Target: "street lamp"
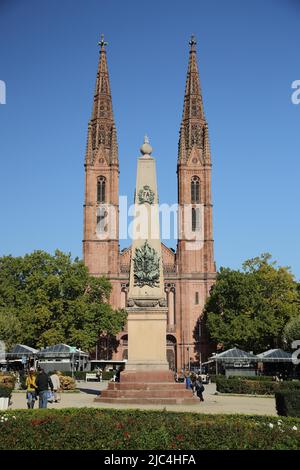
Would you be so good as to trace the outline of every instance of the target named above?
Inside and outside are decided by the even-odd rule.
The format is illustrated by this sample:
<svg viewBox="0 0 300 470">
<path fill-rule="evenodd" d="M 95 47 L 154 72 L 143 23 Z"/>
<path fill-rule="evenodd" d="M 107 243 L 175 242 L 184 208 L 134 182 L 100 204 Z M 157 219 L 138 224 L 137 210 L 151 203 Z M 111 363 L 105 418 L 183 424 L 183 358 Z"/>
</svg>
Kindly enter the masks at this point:
<svg viewBox="0 0 300 470">
<path fill-rule="evenodd" d="M 198 333 L 199 337 L 199 359 L 200 373 L 202 373 L 202 361 L 201 344 L 201 320 L 199 317 L 199 329 Z"/>
</svg>

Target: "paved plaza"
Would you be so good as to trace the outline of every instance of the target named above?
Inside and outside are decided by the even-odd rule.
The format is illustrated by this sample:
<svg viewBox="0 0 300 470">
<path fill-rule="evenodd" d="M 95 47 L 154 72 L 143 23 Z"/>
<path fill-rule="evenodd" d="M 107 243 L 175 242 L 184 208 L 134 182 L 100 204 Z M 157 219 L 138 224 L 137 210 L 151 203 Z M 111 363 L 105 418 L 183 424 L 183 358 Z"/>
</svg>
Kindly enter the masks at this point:
<svg viewBox="0 0 300 470">
<path fill-rule="evenodd" d="M 165 409 L 169 411 L 195 412 L 199 413 L 216 414 L 231 414 L 235 413 L 253 415 L 263 415 L 276 416 L 275 401 L 274 397 L 236 396 L 215 395 L 215 384 L 206 385 L 204 395 L 205 400 L 203 403 L 197 402 L 193 405 L 136 405 L 132 404 L 128 405 L 124 404 L 114 405 L 94 402 L 95 397 L 103 390 L 107 388 L 108 382 L 105 381 L 101 383 L 91 382 L 77 382 L 77 388 L 81 391 L 78 393 L 73 393 L 69 392 L 61 394 L 61 402 L 47 405 L 50 409 L 67 408 L 72 407 L 76 408 L 85 407 L 103 408 L 132 409 L 136 408 L 154 410 Z M 26 408 L 26 392 L 15 392 L 12 397 L 12 404 L 9 409 L 22 409 Z"/>
</svg>

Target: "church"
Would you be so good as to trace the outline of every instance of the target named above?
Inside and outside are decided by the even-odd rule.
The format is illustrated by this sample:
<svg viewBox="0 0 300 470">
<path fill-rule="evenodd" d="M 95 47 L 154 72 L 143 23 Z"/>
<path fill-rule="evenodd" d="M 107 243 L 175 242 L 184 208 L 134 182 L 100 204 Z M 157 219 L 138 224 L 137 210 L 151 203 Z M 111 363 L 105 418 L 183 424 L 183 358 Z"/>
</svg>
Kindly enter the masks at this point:
<svg viewBox="0 0 300 470">
<path fill-rule="evenodd" d="M 189 45 L 189 56 L 181 124 L 179 132 L 179 138 L 177 163 L 174 156 L 174 172 L 177 164 L 178 204 L 178 237 L 176 251 L 161 243 L 164 284 L 168 309 L 166 339 L 167 357 L 170 368 L 180 370 L 184 368 L 197 367 L 215 350 L 215 346 L 209 341 L 203 316 L 203 308 L 216 277 L 212 220 L 211 161 L 208 126 L 205 116 L 197 62 L 196 41 L 192 35 Z M 105 276 L 110 280 L 112 287 L 110 302 L 114 308 L 127 308 L 127 303 L 130 269 L 131 247 L 121 250 L 119 246 L 119 179 L 120 175 L 119 168 L 117 133 L 114 118 L 106 51 L 107 44 L 102 36 L 99 46 L 100 52 L 91 120 L 89 121 L 85 162 L 85 189 L 83 255 L 85 264 L 93 276 Z M 98 346 L 98 358 L 120 360 L 128 358 L 128 336 L 126 327 L 116 338 L 100 338 Z M 201 239 L 196 236 L 201 226 Z"/>
</svg>

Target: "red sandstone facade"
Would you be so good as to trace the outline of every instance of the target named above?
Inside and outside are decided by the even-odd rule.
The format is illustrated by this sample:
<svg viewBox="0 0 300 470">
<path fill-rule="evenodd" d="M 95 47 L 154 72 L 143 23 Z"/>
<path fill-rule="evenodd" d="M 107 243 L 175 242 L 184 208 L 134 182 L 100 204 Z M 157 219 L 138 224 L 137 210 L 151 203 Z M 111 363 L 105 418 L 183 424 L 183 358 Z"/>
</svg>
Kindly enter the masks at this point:
<svg viewBox="0 0 300 470">
<path fill-rule="evenodd" d="M 168 303 L 167 354 L 170 367 L 180 369 L 189 365 L 199 365 L 213 350 L 213 345 L 209 343 L 202 317 L 203 307 L 216 275 L 213 242 L 211 189 L 211 162 L 207 123 L 205 118 L 196 57 L 196 43 L 193 37 L 190 42 L 190 52 L 185 92 L 183 113 L 179 139 L 177 169 L 179 216 L 179 232 L 176 252 L 162 244 L 165 289 Z M 103 275 L 109 278 L 113 287 L 110 302 L 116 308 L 126 308 L 131 254 L 131 248 L 120 251 L 119 247 L 118 230 L 119 167 L 116 131 L 114 120 L 105 46 L 102 39 L 96 85 L 92 117 L 89 123 L 85 167 L 86 175 L 85 186 L 83 255 L 85 263 L 91 274 L 98 276 Z M 99 342 L 99 351 L 103 358 L 126 359 L 128 338 L 126 329 L 113 341 L 105 339 Z M 198 230 L 198 224 L 201 218 L 203 228 L 201 241 L 194 240 L 194 232 Z M 191 217 L 187 217 L 183 207 L 188 207 Z M 199 220 L 198 206 L 203 215 Z"/>
</svg>

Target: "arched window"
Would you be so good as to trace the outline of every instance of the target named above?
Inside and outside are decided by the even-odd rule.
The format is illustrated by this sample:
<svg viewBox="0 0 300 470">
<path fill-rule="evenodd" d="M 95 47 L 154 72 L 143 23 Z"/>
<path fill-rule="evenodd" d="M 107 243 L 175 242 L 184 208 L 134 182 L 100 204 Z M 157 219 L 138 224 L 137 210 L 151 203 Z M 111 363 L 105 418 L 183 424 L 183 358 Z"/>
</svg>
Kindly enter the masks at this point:
<svg viewBox="0 0 300 470">
<path fill-rule="evenodd" d="M 192 208 L 192 231 L 194 232 L 199 230 L 199 223 L 200 215 L 199 208 Z"/>
<path fill-rule="evenodd" d="M 104 203 L 106 194 L 105 195 L 106 185 L 106 178 L 103 176 L 99 176 L 97 180 L 97 203 Z"/>
<path fill-rule="evenodd" d="M 191 202 L 195 204 L 200 203 L 200 181 L 199 177 L 195 176 L 193 176 L 191 180 Z"/>
<path fill-rule="evenodd" d="M 108 213 L 105 207 L 99 207 L 101 208 L 97 208 L 97 221 L 96 232 L 100 234 L 102 234 L 106 232 L 107 230 L 107 223 Z"/>
</svg>

